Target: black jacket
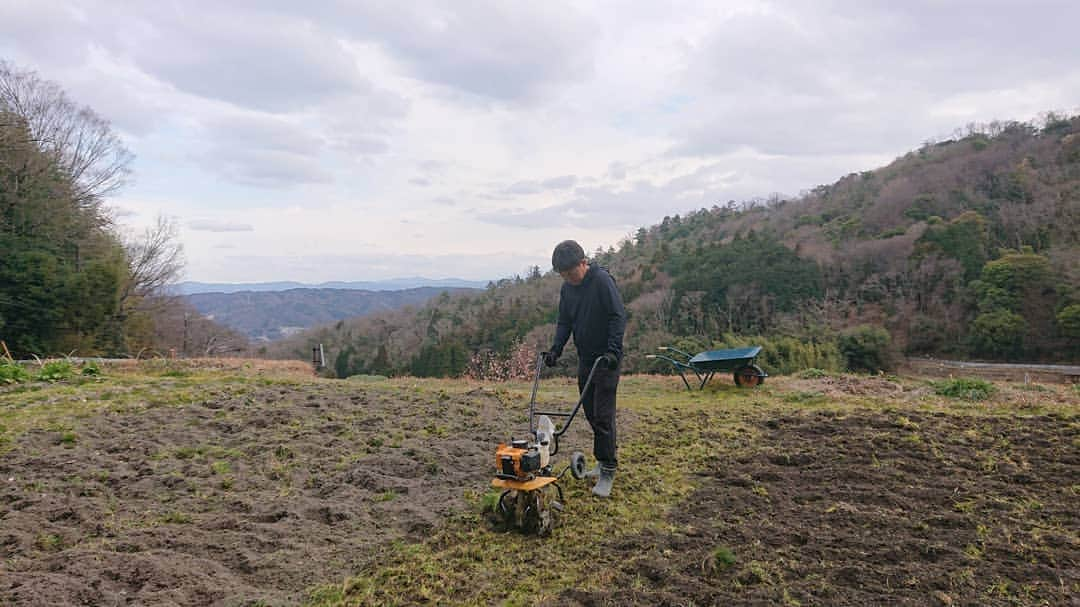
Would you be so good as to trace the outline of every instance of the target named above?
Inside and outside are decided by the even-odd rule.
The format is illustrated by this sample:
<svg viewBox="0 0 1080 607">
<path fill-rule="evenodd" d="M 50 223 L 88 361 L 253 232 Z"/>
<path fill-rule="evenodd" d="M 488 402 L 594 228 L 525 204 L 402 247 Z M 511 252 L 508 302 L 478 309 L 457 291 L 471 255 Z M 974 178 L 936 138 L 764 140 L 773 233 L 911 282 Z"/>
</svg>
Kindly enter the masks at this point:
<svg viewBox="0 0 1080 607">
<path fill-rule="evenodd" d="M 608 352 L 613 352 L 621 360 L 623 352 L 622 343 L 626 320 L 625 310 L 614 280 L 606 268 L 591 263 L 581 284 L 576 286 L 565 282 L 561 287 L 557 327 L 552 352 L 559 356 L 572 332 L 581 364 L 588 366 L 597 358 Z"/>
</svg>

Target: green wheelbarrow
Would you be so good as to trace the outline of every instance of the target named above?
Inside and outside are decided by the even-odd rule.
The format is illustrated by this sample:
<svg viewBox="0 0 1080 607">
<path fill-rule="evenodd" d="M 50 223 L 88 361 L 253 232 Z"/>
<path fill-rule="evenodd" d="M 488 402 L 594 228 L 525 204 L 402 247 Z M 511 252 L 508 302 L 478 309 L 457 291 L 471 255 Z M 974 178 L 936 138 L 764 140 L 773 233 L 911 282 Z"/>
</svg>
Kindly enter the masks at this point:
<svg viewBox="0 0 1080 607">
<path fill-rule="evenodd" d="M 753 362 L 762 349 L 759 345 L 742 348 L 713 350 L 701 352 L 695 355 L 670 347 L 658 347 L 660 351 L 674 353 L 670 355 L 647 355 L 646 358 L 664 360 L 670 363 L 676 368 L 688 390 L 693 390 L 684 371 L 692 371 L 700 382 L 699 389 L 700 391 L 717 372 L 731 371 L 737 387 L 752 387 L 762 384 L 768 375 L 763 369 Z"/>
</svg>

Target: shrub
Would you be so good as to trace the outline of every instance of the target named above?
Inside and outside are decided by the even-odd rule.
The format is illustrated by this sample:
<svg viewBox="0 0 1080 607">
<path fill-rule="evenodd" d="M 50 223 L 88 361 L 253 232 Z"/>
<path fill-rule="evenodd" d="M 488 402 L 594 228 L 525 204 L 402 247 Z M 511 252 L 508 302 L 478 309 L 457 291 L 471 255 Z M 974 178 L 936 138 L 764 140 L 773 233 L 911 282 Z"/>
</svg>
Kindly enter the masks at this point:
<svg viewBox="0 0 1080 607">
<path fill-rule="evenodd" d="M 843 359 L 835 342 L 831 341 L 808 340 L 785 336 L 764 337 L 760 336 L 746 336 L 725 334 L 723 339 L 712 344 L 713 349 L 735 348 L 759 345 L 763 348 L 756 361 L 770 374 L 793 374 L 811 368 L 827 371 L 838 371 L 843 369 Z M 698 350 L 687 350 L 694 354 Z"/>
<path fill-rule="evenodd" d="M 892 368 L 891 337 L 884 328 L 866 325 L 861 325 L 842 334 L 839 340 L 839 349 L 846 361 L 847 368 L 853 371 L 866 371 L 874 373 Z"/>
<path fill-rule="evenodd" d="M 0 385 L 6 385 L 28 381 L 30 377 L 29 373 L 19 364 L 5 359 L 0 359 Z"/>
<path fill-rule="evenodd" d="M 65 360 L 57 360 L 44 363 L 37 377 L 37 380 L 51 382 L 60 381 L 68 379 L 74 375 L 74 369 L 71 363 Z"/>
<path fill-rule="evenodd" d="M 534 346 L 518 339 L 512 345 L 509 352 L 503 355 L 491 350 L 486 350 L 475 353 L 471 358 L 465 376 L 470 379 L 486 381 L 503 381 L 517 379 L 525 380 L 532 379 L 535 369 L 538 353 Z M 570 359 L 564 355 L 564 359 Z"/>
<path fill-rule="evenodd" d="M 910 323 L 908 331 L 908 338 L 907 353 L 912 354 L 917 353 L 940 352 L 946 349 L 949 342 L 949 327 L 944 321 L 927 315 L 916 314 Z"/>
<path fill-rule="evenodd" d="M 969 378 L 954 378 L 931 383 L 936 394 L 953 398 L 959 398 L 967 400 L 985 400 L 995 393 L 996 389 L 991 383 L 984 380 Z"/>
<path fill-rule="evenodd" d="M 1026 325 L 1024 318 L 1013 312 L 1003 309 L 981 314 L 971 323 L 969 341 L 974 352 L 991 356 L 1005 357 L 1019 353 Z"/>
<path fill-rule="evenodd" d="M 1072 304 L 1063 308 L 1056 316 L 1057 321 L 1061 329 L 1063 335 L 1071 339 L 1076 339 L 1080 340 L 1080 304 Z"/>
<path fill-rule="evenodd" d="M 876 235 L 876 238 L 881 239 L 886 239 L 891 238 L 896 236 L 900 236 L 905 234 L 907 230 L 903 227 L 898 227 L 892 229 L 886 230 L 881 232 Z"/>
<path fill-rule="evenodd" d="M 98 364 L 93 361 L 89 361 L 83 365 L 81 371 L 81 375 L 89 377 L 98 377 L 102 375 L 101 370 Z"/>
</svg>

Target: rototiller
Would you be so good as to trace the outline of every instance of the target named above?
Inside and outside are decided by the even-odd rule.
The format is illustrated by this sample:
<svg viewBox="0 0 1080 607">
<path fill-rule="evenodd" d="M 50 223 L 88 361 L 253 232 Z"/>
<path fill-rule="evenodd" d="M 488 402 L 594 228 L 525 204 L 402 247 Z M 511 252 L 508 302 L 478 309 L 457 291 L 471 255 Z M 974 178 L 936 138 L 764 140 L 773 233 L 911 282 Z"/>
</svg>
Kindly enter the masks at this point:
<svg viewBox="0 0 1080 607">
<path fill-rule="evenodd" d="M 594 362 L 577 403 L 570 412 L 536 411 L 536 399 L 543 362 L 543 352 L 537 358 L 536 372 L 529 405 L 529 439 L 511 439 L 510 444 L 502 443 L 497 446 L 495 459 L 496 473 L 491 485 L 503 490 L 497 503 L 497 513 L 506 525 L 543 536 L 548 535 L 555 526 L 558 513 L 563 511 L 564 495 L 558 482 L 568 470 L 577 480 L 587 476 L 585 456 L 580 450 L 572 453 L 569 465 L 558 474 L 554 474 L 552 458 L 559 452 L 559 440 L 569 427 L 580 409 L 601 360 Z M 567 418 L 560 429 L 556 427 L 551 417 Z"/>
</svg>

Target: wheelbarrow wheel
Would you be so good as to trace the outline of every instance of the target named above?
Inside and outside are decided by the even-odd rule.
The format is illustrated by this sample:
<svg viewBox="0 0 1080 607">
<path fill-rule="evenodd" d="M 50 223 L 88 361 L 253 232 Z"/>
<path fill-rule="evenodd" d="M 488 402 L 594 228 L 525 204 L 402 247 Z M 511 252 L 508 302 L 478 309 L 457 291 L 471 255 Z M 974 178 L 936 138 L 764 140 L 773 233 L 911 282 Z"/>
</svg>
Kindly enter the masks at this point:
<svg viewBox="0 0 1080 607">
<path fill-rule="evenodd" d="M 737 386 L 742 387 L 754 387 L 763 383 L 765 378 L 763 370 L 756 365 L 748 365 L 737 369 L 734 373 L 734 380 Z"/>
</svg>

